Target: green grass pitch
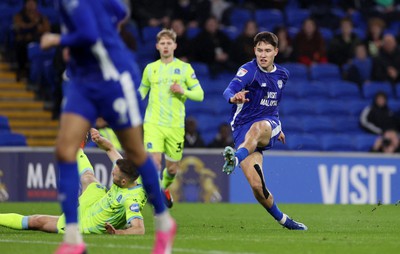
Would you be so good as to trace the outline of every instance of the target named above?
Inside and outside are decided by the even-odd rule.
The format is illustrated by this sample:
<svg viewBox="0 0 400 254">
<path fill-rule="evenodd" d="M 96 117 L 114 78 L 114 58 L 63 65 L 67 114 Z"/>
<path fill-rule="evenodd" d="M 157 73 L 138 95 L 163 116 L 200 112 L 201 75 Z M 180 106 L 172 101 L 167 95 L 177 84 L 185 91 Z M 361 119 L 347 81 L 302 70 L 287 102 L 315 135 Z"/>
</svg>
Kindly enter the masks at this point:
<svg viewBox="0 0 400 254">
<path fill-rule="evenodd" d="M 205 254 L 226 254 L 235 253 L 239 254 L 276 253 L 282 254 L 289 253 L 358 253 L 362 254 L 371 253 L 400 253 L 400 205 L 347 205 L 281 204 L 280 208 L 295 219 L 305 223 L 309 228 L 307 232 L 285 230 L 277 223 L 258 204 L 220 204 L 180 203 L 173 206 L 171 212 L 178 222 L 178 233 L 172 253 Z M 132 253 L 136 254 L 145 253 L 150 253 L 154 238 L 153 216 L 151 208 L 148 204 L 144 210 L 146 235 L 140 236 L 84 235 L 88 248 L 88 254 Z M 0 227 L 0 254 L 53 253 L 57 245 L 62 239 L 61 235 L 32 231 L 19 231 Z M 57 203 L 0 203 L 0 213 L 15 212 L 25 214 L 58 214 L 60 209 Z"/>
</svg>

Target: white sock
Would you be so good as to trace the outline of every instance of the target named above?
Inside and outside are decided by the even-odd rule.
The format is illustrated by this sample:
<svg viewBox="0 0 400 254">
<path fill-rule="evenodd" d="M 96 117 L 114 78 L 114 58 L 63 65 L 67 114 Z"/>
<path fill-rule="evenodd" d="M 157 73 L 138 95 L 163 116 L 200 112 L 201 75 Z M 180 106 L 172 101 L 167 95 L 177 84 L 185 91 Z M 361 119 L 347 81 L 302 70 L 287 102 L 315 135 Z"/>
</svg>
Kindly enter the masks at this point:
<svg viewBox="0 0 400 254">
<path fill-rule="evenodd" d="M 164 212 L 155 216 L 155 224 L 156 230 L 164 231 L 164 232 L 168 231 L 172 227 L 172 223 L 168 210 L 165 210 Z"/>
<path fill-rule="evenodd" d="M 287 217 L 286 213 L 285 215 L 284 213 L 283 216 L 281 220 L 278 222 L 283 225 L 286 221 Z"/>
<path fill-rule="evenodd" d="M 74 244 L 79 244 L 83 243 L 83 239 L 81 233 L 79 232 L 79 228 L 77 223 L 70 223 L 72 224 L 67 224 L 65 228 L 64 241 L 65 243 Z"/>
</svg>

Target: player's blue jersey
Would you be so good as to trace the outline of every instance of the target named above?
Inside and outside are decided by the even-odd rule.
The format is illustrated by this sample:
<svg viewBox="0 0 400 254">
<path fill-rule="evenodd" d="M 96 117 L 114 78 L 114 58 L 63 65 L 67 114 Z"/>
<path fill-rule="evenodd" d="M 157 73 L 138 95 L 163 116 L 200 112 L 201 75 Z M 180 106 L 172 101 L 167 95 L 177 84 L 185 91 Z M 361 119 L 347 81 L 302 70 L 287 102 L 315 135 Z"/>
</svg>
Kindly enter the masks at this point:
<svg viewBox="0 0 400 254">
<path fill-rule="evenodd" d="M 117 74 L 127 70 L 138 69 L 134 63 L 133 56 L 121 39 L 116 28 L 116 23 L 126 15 L 127 11 L 121 0 L 57 0 L 62 23 L 62 30 L 61 45 L 70 48 L 70 60 L 68 63 L 72 78 L 76 79 L 93 80 L 103 80 L 116 79 Z"/>
<path fill-rule="evenodd" d="M 259 67 L 255 59 L 240 67 L 236 75 L 225 90 L 223 95 L 227 101 L 236 93 L 242 90 L 246 90 L 250 92 L 246 96 L 250 101 L 242 104 L 233 104 L 230 121 L 233 129 L 238 126 L 243 125 L 250 122 L 254 122 L 273 117 L 274 118 L 279 119 L 279 102 L 280 102 L 283 90 L 289 77 L 289 73 L 287 69 L 275 64 L 271 72 L 267 72 Z"/>
</svg>

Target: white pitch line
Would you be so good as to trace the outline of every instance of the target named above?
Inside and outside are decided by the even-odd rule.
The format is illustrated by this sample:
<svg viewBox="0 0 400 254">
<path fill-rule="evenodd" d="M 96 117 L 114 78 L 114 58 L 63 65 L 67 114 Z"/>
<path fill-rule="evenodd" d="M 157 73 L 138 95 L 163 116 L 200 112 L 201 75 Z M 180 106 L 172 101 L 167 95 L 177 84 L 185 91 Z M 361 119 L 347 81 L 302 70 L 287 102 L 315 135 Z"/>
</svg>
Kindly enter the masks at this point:
<svg viewBox="0 0 400 254">
<path fill-rule="evenodd" d="M 174 253 L 178 252 L 185 253 L 207 254 L 258 254 L 260 253 L 252 252 L 232 252 L 226 251 L 210 250 L 206 250 L 179 248 L 173 248 Z M 59 243 L 60 242 L 38 241 L 18 240 L 14 240 L 0 239 L 0 243 L 20 243 L 33 244 L 54 245 L 58 245 Z M 113 249 L 118 248 L 122 248 L 121 246 L 122 245 L 108 244 L 103 245 L 91 244 L 87 243 L 86 245 L 90 247 L 112 248 Z M 131 249 L 151 250 L 151 248 L 147 246 L 137 245 L 130 245 L 132 244 L 122 247 L 124 248 Z"/>
</svg>

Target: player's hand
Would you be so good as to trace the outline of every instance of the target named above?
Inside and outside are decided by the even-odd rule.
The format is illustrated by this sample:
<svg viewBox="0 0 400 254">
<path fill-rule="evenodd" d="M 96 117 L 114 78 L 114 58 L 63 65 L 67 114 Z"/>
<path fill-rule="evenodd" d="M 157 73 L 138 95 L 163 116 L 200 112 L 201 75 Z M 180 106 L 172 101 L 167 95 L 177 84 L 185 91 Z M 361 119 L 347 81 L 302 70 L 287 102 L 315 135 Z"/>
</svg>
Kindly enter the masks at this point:
<svg viewBox="0 0 400 254">
<path fill-rule="evenodd" d="M 43 34 L 40 41 L 40 45 L 41 49 L 48 49 L 52 47 L 57 46 L 60 44 L 60 35 L 58 34 L 48 33 L 44 33 L 46 34 Z"/>
<path fill-rule="evenodd" d="M 105 151 L 107 151 L 113 148 L 113 146 L 111 142 L 105 138 L 101 136 L 98 130 L 94 128 L 91 128 L 90 131 L 90 133 L 92 141 L 96 143 L 99 148 Z"/>
<path fill-rule="evenodd" d="M 281 131 L 278 137 L 278 140 L 284 144 L 286 143 L 285 137 L 285 133 L 284 135 L 283 131 Z"/>
<path fill-rule="evenodd" d="M 107 233 L 112 234 L 116 234 L 116 230 L 110 223 L 106 222 L 105 224 L 105 228 L 107 232 Z"/>
<path fill-rule="evenodd" d="M 184 94 L 184 89 L 179 85 L 175 83 L 174 84 L 170 86 L 171 93 L 172 91 L 175 94 Z"/>
<path fill-rule="evenodd" d="M 240 104 L 245 103 L 250 101 L 247 97 L 246 99 L 246 94 L 250 92 L 246 90 L 247 91 L 241 91 L 237 93 L 232 97 L 230 98 L 230 102 L 234 104 Z"/>
</svg>

